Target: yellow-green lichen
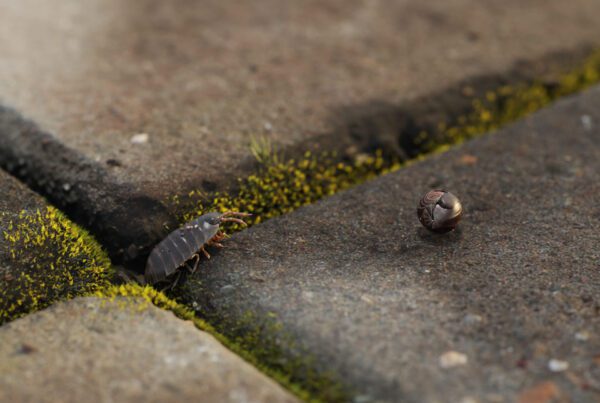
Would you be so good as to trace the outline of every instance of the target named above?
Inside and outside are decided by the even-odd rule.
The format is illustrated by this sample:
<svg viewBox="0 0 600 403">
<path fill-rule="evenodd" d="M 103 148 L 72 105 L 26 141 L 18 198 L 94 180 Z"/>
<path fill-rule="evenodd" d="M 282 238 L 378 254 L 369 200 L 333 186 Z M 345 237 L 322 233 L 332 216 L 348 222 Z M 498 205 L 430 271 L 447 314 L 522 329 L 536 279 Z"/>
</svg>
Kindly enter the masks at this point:
<svg viewBox="0 0 600 403">
<path fill-rule="evenodd" d="M 279 155 L 269 142 L 253 139 L 250 148 L 259 164 L 258 171 L 239 180 L 234 192 L 218 192 L 207 194 L 201 191 L 192 191 L 185 195 L 176 195 L 171 200 L 182 224 L 208 211 L 219 211 L 234 210 L 252 213 L 253 217 L 248 220 L 248 224 L 254 224 L 276 216 L 290 212 L 301 206 L 313 203 L 319 199 L 399 168 L 410 162 L 383 156 L 381 150 L 371 154 L 361 154 L 352 161 L 342 161 L 335 152 L 316 154 L 307 151 L 302 157 L 286 159 Z M 504 86 L 486 92 L 484 96 L 473 100 L 469 113 L 459 116 L 450 116 L 433 130 L 424 128 L 413 141 L 417 154 L 415 161 L 432 152 L 444 152 L 452 146 L 482 134 L 487 133 L 530 114 L 540 109 L 559 98 L 582 90 L 600 81 L 600 51 L 595 51 L 578 68 L 560 76 L 551 84 L 536 81 Z M 229 230 L 241 229 L 236 225 L 230 225 Z"/>
<path fill-rule="evenodd" d="M 342 393 L 341 387 L 330 378 L 313 370 L 309 360 L 289 360 L 284 357 L 276 342 L 266 349 L 264 347 L 256 348 L 272 341 L 264 338 L 264 332 L 256 330 L 248 333 L 245 337 L 233 339 L 227 337 L 215 330 L 213 326 L 197 316 L 193 310 L 169 298 L 163 293 L 158 291 L 151 287 L 134 284 L 125 284 L 106 287 L 90 294 L 92 296 L 113 300 L 118 297 L 140 297 L 158 307 L 172 312 L 179 318 L 192 321 L 198 329 L 208 332 L 228 348 L 303 400 L 315 402 L 324 401 L 338 401 L 347 400 L 347 396 Z M 303 370 L 303 378 L 306 382 L 298 383 L 293 375 L 298 375 L 298 368 Z M 138 305 L 134 305 L 121 301 L 123 309 L 128 309 L 133 306 L 137 309 L 144 309 Z M 245 324 L 245 328 L 250 322 L 257 324 L 252 315 Z M 281 327 L 275 324 L 275 328 L 278 332 Z"/>
<path fill-rule="evenodd" d="M 312 353 L 297 342 L 296 338 L 287 332 L 284 326 L 277 318 L 276 313 L 258 314 L 247 310 L 239 315 L 209 318 L 209 322 L 220 332 L 224 334 L 243 350 L 251 353 L 255 361 L 267 366 L 283 374 L 295 384 L 301 385 L 310 395 L 312 401 L 340 402 L 349 401 L 353 393 L 350 386 L 342 383 L 340 377 L 331 371 L 318 370 L 318 365 Z"/>
<path fill-rule="evenodd" d="M 558 77 L 554 83 L 530 82 L 508 85 L 486 91 L 484 96 L 473 100 L 468 112 L 460 116 L 449 116 L 434 128 L 423 128 L 419 136 L 413 140 L 418 155 L 414 160 L 401 162 L 396 159 L 384 157 L 382 151 L 357 157 L 352 161 L 343 161 L 333 153 L 316 154 L 308 152 L 299 158 L 282 158 L 268 142 L 252 141 L 251 150 L 259 164 L 258 170 L 250 176 L 240 179 L 234 191 L 206 194 L 198 190 L 172 198 L 174 210 L 178 212 L 181 222 L 186 222 L 208 211 L 236 210 L 255 214 L 248 222 L 252 224 L 283 214 L 327 196 L 385 173 L 392 171 L 434 152 L 442 152 L 454 145 L 496 129 L 533 113 L 559 98 L 582 90 L 600 81 L 600 51 L 592 54 L 579 68 Z M 208 318 L 209 322 L 229 338 L 229 343 L 252 357 L 250 361 L 259 367 L 276 368 L 278 375 L 311 392 L 309 396 L 318 396 L 328 400 L 335 400 L 344 395 L 327 376 L 314 374 L 309 358 L 297 360 L 281 352 L 282 331 L 247 313 L 241 319 L 218 317 Z M 287 351 L 293 341 L 287 340 Z M 229 230 L 238 230 L 238 226 L 231 226 Z M 333 391 L 329 396 L 327 391 Z"/>
<path fill-rule="evenodd" d="M 440 122 L 435 131 L 422 130 L 414 141 L 414 146 L 422 154 L 446 151 L 449 145 L 455 145 L 482 134 L 490 132 L 533 113 L 562 97 L 584 90 L 600 81 L 600 50 L 593 53 L 584 61 L 580 67 L 568 73 L 560 75 L 554 82 L 550 83 L 540 81 L 502 86 L 494 90 L 487 91 L 483 97 L 473 100 L 470 112 L 464 115 L 456 117 L 450 117 L 446 122 Z"/>
<path fill-rule="evenodd" d="M 0 216 L 2 227 L 3 246 L 8 248 L 5 252 L 4 269 L 0 276 L 0 324 L 14 319 L 27 313 L 41 309 L 57 301 L 92 292 L 108 284 L 111 271 L 110 261 L 105 252 L 95 240 L 84 230 L 69 220 L 55 208 L 50 206 L 33 211 L 22 211 L 16 215 L 5 212 Z"/>
<path fill-rule="evenodd" d="M 232 210 L 253 213 L 252 217 L 246 220 L 250 224 L 255 224 L 270 218 L 290 212 L 301 206 L 313 203 L 319 199 L 400 167 L 398 161 L 386 160 L 379 151 L 372 155 L 364 155 L 351 162 L 340 161 L 334 153 L 316 155 L 307 151 L 301 158 L 285 160 L 273 151 L 270 155 L 260 154 L 260 166 L 257 172 L 239 181 L 236 193 L 232 195 L 225 192 L 217 192 L 210 195 L 194 191 L 183 197 L 175 196 L 173 200 L 180 215 L 180 221 L 186 222 L 208 211 L 223 211 Z M 237 225 L 232 225 L 231 229 L 237 229 Z"/>
</svg>

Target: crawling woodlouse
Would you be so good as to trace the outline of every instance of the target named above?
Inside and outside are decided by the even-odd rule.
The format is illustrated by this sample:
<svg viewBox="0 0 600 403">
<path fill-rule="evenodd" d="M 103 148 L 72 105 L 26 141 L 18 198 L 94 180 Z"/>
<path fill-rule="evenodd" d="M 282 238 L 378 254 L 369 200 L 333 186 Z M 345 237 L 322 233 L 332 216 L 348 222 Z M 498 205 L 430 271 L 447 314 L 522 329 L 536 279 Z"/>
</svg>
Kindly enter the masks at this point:
<svg viewBox="0 0 600 403">
<path fill-rule="evenodd" d="M 177 276 L 173 282 L 174 288 L 184 267 L 192 273 L 197 269 L 200 258 L 199 253 L 202 252 L 207 258 L 211 257 L 205 249 L 205 245 L 211 245 L 221 248 L 221 241 L 225 238 L 225 234 L 220 231 L 220 224 L 224 222 L 235 222 L 246 226 L 244 221 L 237 217 L 247 217 L 252 214 L 229 211 L 224 213 L 212 212 L 203 215 L 172 232 L 151 251 L 145 269 L 145 279 L 147 284 L 154 284 L 164 281 L 170 276 L 177 272 Z M 193 258 L 195 261 L 192 267 L 188 264 Z"/>
</svg>

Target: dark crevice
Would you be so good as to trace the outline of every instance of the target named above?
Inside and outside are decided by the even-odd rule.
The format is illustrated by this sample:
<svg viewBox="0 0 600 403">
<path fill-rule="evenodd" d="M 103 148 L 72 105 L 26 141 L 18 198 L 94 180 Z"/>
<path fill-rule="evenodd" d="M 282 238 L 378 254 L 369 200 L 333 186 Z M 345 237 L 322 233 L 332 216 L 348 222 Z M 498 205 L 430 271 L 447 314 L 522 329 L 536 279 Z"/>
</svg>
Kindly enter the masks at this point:
<svg viewBox="0 0 600 403">
<path fill-rule="evenodd" d="M 66 213 L 71 219 L 89 230 L 106 248 L 115 263 L 124 263 L 140 272 L 149 250 L 172 229 L 178 225 L 173 212 L 163 202 L 140 192 L 133 184 L 118 183 L 105 168 L 66 146 L 13 109 L 0 106 L 0 165 Z M 584 46 L 579 49 L 554 53 L 534 61 L 519 62 L 509 72 L 472 78 L 423 97 L 398 104 L 376 101 L 341 107 L 331 112 L 331 124 L 336 128 L 333 132 L 315 136 L 281 151 L 288 157 L 303 155 L 307 151 L 335 151 L 340 160 L 351 160 L 360 154 L 383 150 L 385 158 L 403 161 L 427 151 L 417 139 L 424 132 L 429 133 L 432 142 L 443 141 L 439 128 L 440 123 L 450 125 L 472 110 L 473 100 L 485 97 L 486 93 L 507 85 L 540 82 L 550 91 L 555 86 L 558 75 L 569 71 L 579 65 L 592 50 L 592 46 Z M 235 191 L 235 176 L 245 176 L 256 168 L 256 161 L 249 157 L 237 167 L 220 178 L 208 178 L 198 177 L 195 183 L 188 183 L 181 193 L 200 188 L 206 191 Z"/>
<path fill-rule="evenodd" d="M 116 183 L 108 172 L 100 166 L 59 142 L 55 137 L 41 130 L 32 122 L 23 118 L 19 113 L 12 109 L 0 106 L 0 134 L 2 141 L 0 147 L 0 163 L 2 167 L 63 211 L 75 222 L 88 229 L 108 251 L 112 259 L 117 262 L 143 260 L 149 251 L 149 247 L 157 242 L 163 235 L 163 225 L 176 225 L 176 221 L 168 212 L 163 204 L 136 191 L 132 185 Z"/>
</svg>

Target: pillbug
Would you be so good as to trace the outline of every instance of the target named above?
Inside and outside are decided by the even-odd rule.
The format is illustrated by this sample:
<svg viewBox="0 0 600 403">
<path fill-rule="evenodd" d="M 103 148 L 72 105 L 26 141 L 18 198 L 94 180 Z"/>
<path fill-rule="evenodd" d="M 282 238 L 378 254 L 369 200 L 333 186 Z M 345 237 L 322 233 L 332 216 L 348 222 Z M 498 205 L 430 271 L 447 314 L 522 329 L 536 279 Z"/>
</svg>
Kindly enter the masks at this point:
<svg viewBox="0 0 600 403">
<path fill-rule="evenodd" d="M 186 268 L 192 273 L 196 271 L 200 258 L 199 253 L 201 252 L 210 260 L 210 256 L 205 249 L 206 244 L 222 248 L 221 241 L 225 238 L 225 234 L 220 231 L 220 224 L 224 222 L 234 222 L 244 225 L 248 225 L 240 217 L 247 217 L 252 214 L 229 211 L 224 213 L 211 212 L 203 215 L 172 232 L 155 247 L 151 252 L 146 263 L 145 274 L 146 283 L 151 284 L 162 282 L 172 275 L 177 272 L 177 276 L 173 282 L 172 287 L 176 285 L 181 273 L 181 269 Z M 192 267 L 188 264 L 191 260 L 195 260 Z"/>
<path fill-rule="evenodd" d="M 417 208 L 417 215 L 423 226 L 432 231 L 440 233 L 448 232 L 455 229 L 462 216 L 462 206 L 458 198 L 451 193 L 444 190 L 431 190 L 422 197 Z"/>
</svg>

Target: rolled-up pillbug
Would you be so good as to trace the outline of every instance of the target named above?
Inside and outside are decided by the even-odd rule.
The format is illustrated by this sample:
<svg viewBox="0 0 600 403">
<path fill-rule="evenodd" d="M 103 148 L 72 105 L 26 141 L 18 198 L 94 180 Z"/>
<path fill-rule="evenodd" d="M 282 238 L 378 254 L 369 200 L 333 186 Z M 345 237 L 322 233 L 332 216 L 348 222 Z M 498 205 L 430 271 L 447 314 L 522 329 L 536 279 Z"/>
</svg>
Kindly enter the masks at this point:
<svg viewBox="0 0 600 403">
<path fill-rule="evenodd" d="M 440 233 L 448 232 L 455 229 L 462 216 L 462 206 L 458 198 L 448 191 L 435 189 L 428 192 L 423 196 L 419 202 L 417 210 L 417 215 L 423 226 L 432 231 Z"/>
<path fill-rule="evenodd" d="M 219 242 L 225 238 L 225 234 L 220 231 L 220 224 L 224 222 L 234 222 L 244 225 L 248 225 L 238 217 L 248 217 L 252 214 L 229 211 L 224 213 L 212 212 L 203 215 L 172 232 L 151 251 L 146 264 L 145 273 L 145 279 L 147 284 L 154 284 L 164 281 L 170 276 L 177 272 L 177 276 L 173 282 L 173 288 L 177 283 L 182 269 L 186 268 L 192 273 L 196 271 L 200 259 L 199 252 L 202 252 L 210 260 L 210 256 L 205 249 L 205 245 L 213 245 L 220 248 L 224 246 Z M 195 262 L 192 268 L 188 264 L 193 258 Z"/>
</svg>

